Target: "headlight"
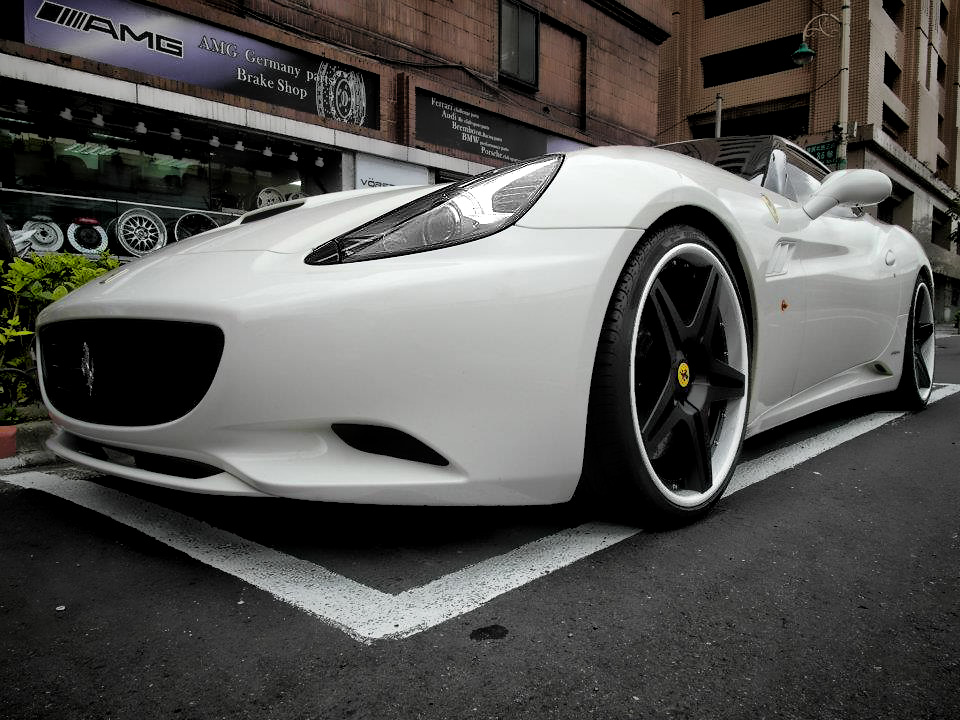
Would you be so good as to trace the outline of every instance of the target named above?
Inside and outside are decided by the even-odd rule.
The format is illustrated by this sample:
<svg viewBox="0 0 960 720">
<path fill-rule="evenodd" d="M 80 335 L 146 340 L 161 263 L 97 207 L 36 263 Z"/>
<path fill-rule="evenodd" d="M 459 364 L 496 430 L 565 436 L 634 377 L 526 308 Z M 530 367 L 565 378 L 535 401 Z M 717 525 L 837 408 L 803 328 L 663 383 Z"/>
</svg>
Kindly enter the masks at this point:
<svg viewBox="0 0 960 720">
<path fill-rule="evenodd" d="M 305 260 L 310 265 L 323 265 L 366 260 L 425 251 L 463 243 L 493 234 L 515 223 L 536 201 L 556 174 L 562 162 L 562 155 L 551 155 L 491 171 L 432 193 L 386 214 L 313 250 Z"/>
</svg>

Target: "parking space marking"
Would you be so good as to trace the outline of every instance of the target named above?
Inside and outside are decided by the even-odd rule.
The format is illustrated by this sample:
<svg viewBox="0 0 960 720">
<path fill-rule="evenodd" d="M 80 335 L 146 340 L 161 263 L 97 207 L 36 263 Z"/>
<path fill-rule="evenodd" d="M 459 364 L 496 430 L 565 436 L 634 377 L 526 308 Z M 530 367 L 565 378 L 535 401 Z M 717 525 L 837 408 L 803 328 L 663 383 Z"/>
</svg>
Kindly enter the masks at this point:
<svg viewBox="0 0 960 720">
<path fill-rule="evenodd" d="M 37 471 L 5 476 L 1 480 L 21 487 L 43 491 L 99 513 L 139 531 L 195 559 L 238 578 L 333 625 L 360 642 L 407 637 L 478 608 L 493 599 L 638 534 L 637 528 L 601 523 L 588 523 L 558 532 L 398 594 L 382 592 L 310 562 L 282 553 L 172 510 L 88 481 L 62 478 L 54 474 Z M 725 497 L 907 414 L 899 411 L 872 414 L 743 464 L 736 470 Z M 960 385 L 937 385 L 931 403 L 960 391 Z"/>
</svg>

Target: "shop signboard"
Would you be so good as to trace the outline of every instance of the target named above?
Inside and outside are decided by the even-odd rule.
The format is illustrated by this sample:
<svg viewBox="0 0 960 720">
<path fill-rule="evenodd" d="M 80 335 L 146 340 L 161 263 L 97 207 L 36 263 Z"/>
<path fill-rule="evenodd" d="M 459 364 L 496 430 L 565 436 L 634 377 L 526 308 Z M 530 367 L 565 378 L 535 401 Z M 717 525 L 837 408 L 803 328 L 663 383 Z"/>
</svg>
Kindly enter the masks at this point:
<svg viewBox="0 0 960 720">
<path fill-rule="evenodd" d="M 126 0 L 24 0 L 24 39 L 27 44 L 67 53 L 161 77 L 223 91 L 307 112 L 345 123 L 375 129 L 379 128 L 379 76 L 374 73 L 244 36 L 187 17 Z"/>
<path fill-rule="evenodd" d="M 401 185 L 425 185 L 429 183 L 429 171 L 424 167 L 400 161 L 370 155 L 359 152 L 356 156 L 356 188 L 361 189 Z"/>
<path fill-rule="evenodd" d="M 416 117 L 415 132 L 417 139 L 437 145 L 461 150 L 501 160 L 518 161 L 547 153 L 583 148 L 584 144 L 551 134 L 467 104 L 417 88 L 416 94 Z"/>
</svg>

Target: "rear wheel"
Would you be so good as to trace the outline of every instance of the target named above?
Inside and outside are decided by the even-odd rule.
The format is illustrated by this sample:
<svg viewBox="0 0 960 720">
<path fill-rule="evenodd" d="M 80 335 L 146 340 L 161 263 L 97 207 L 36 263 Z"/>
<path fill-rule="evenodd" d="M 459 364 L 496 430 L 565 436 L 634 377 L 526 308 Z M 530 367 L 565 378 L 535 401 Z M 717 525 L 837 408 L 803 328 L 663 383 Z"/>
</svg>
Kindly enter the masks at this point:
<svg viewBox="0 0 960 720">
<path fill-rule="evenodd" d="M 898 398 L 905 407 L 915 410 L 921 409 L 927 405 L 932 391 L 935 355 L 934 318 L 931 285 L 924 276 L 920 275 L 916 281 L 907 323 L 903 366 L 901 378 L 897 391 Z"/>
<path fill-rule="evenodd" d="M 701 517 L 718 501 L 733 474 L 745 431 L 749 378 L 749 346 L 745 317 L 734 277 L 718 249 L 701 231 L 686 225 L 664 228 L 640 244 L 621 275 L 603 326 L 594 372 L 588 432 L 588 476 L 618 508 L 648 526 L 674 526 Z"/>
</svg>

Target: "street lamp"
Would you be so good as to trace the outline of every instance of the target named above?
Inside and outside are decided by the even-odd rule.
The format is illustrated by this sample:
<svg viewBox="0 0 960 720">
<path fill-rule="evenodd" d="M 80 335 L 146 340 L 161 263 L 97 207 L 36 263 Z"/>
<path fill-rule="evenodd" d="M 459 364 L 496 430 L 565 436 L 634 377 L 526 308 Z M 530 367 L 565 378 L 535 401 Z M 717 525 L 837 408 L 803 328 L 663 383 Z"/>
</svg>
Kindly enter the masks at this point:
<svg viewBox="0 0 960 720">
<path fill-rule="evenodd" d="M 833 36 L 824 26 L 825 21 L 832 20 L 840 26 L 841 46 L 839 96 L 839 114 L 840 138 L 837 150 L 837 168 L 841 169 L 846 168 L 848 111 L 850 42 L 851 0 L 842 0 L 840 18 L 830 13 L 823 13 L 812 18 L 804 28 L 800 47 L 792 55 L 793 62 L 800 66 L 808 65 L 816 55 L 807 43 L 808 36 L 814 31 L 818 31 L 829 37 Z"/>
</svg>

